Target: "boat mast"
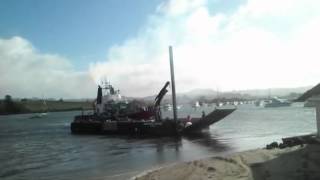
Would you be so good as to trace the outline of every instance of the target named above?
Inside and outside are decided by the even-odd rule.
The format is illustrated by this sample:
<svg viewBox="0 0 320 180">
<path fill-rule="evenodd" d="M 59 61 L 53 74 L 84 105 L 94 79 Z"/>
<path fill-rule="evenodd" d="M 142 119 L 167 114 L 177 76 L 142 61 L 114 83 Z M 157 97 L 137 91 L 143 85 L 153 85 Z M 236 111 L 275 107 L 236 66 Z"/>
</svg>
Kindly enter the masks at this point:
<svg viewBox="0 0 320 180">
<path fill-rule="evenodd" d="M 173 115 L 174 121 L 177 121 L 177 116 L 176 99 L 175 82 L 174 72 L 173 55 L 172 50 L 172 46 L 169 46 L 169 50 L 170 62 L 171 78 L 172 95 L 173 111 Z"/>
</svg>

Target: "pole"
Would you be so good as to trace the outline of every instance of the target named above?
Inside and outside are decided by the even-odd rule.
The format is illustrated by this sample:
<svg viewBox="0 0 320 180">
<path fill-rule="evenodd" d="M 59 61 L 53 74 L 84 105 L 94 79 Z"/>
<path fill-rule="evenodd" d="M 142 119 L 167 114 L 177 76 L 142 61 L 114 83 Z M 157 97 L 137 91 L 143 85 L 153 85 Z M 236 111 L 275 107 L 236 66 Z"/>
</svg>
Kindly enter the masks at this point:
<svg viewBox="0 0 320 180">
<path fill-rule="evenodd" d="M 173 115 L 174 121 L 177 121 L 177 116 L 176 99 L 175 82 L 174 72 L 173 55 L 172 50 L 172 46 L 169 46 L 169 50 L 170 62 L 171 78 L 172 94 L 173 111 Z"/>
</svg>

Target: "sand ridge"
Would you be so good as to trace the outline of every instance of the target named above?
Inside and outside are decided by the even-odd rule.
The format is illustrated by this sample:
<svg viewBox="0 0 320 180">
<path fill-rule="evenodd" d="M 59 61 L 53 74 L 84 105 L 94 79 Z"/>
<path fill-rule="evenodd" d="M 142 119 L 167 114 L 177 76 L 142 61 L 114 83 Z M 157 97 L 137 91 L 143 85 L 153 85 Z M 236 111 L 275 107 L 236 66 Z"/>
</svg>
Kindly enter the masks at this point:
<svg viewBox="0 0 320 180">
<path fill-rule="evenodd" d="M 259 149 L 247 151 L 223 157 L 214 157 L 188 162 L 180 163 L 168 166 L 148 172 L 133 178 L 136 180 L 203 180 L 207 179 L 224 180 L 271 180 L 320 180 L 320 145 L 305 145 L 303 146 L 296 146 L 288 148 L 267 150 L 265 149 Z"/>
</svg>

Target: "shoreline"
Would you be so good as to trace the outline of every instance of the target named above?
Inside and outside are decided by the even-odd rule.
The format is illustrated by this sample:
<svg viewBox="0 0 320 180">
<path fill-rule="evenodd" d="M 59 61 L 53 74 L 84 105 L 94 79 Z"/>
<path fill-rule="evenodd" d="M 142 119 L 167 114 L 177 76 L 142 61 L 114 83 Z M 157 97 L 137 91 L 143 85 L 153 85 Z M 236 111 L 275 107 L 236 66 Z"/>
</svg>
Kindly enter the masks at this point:
<svg viewBox="0 0 320 180">
<path fill-rule="evenodd" d="M 76 111 L 91 111 L 94 109 L 87 109 L 75 108 L 73 109 L 63 109 L 55 110 L 51 110 L 47 112 L 44 113 L 56 112 L 61 112 Z M 35 111 L 33 112 L 27 112 L 11 113 L 5 113 L 7 114 L 0 113 L 0 116 L 18 115 L 20 115 L 27 114 L 25 115 L 32 114 L 42 113 L 44 112 L 39 111 Z"/>
<path fill-rule="evenodd" d="M 59 101 L 47 100 L 46 101 L 40 100 L 34 100 L 14 101 L 10 101 L 10 103 L 6 103 L 2 100 L 0 100 L 0 115 L 4 115 L 25 114 L 39 113 L 50 112 L 60 112 L 65 111 L 86 110 L 92 110 L 93 108 L 92 106 L 92 102 L 88 101 L 65 101 L 57 100 Z"/>
<path fill-rule="evenodd" d="M 234 180 L 238 179 L 245 180 L 249 179 L 256 180 L 262 180 L 269 179 L 267 180 L 286 179 L 290 180 L 301 179 L 320 179 L 320 172 L 318 171 L 320 168 L 320 143 L 316 144 L 308 144 L 294 145 L 290 147 L 268 149 L 264 148 L 244 151 L 224 156 L 216 156 L 192 161 L 173 164 L 145 171 L 131 178 L 131 180 L 182 180 L 205 179 L 223 179 Z"/>
</svg>

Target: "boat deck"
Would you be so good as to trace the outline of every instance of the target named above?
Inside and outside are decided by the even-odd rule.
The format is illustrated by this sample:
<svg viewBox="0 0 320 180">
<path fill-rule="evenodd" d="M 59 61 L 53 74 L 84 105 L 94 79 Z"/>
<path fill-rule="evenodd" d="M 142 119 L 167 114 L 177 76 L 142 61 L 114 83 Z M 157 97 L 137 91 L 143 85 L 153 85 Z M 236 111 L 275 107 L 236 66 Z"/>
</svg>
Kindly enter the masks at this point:
<svg viewBox="0 0 320 180">
<path fill-rule="evenodd" d="M 210 125 L 219 121 L 234 111 L 236 109 L 216 109 L 210 113 L 206 116 L 202 118 L 192 118 L 189 126 L 186 125 L 187 120 L 182 118 L 177 120 L 177 122 L 172 119 L 168 119 L 159 121 L 152 120 L 120 120 L 114 121 L 95 116 L 96 115 L 84 115 L 75 117 L 75 121 L 71 123 L 71 132 L 77 134 L 81 133 L 90 134 L 135 134 L 146 135 L 144 134 L 153 135 L 175 135 L 195 132 L 209 127 Z"/>
</svg>

